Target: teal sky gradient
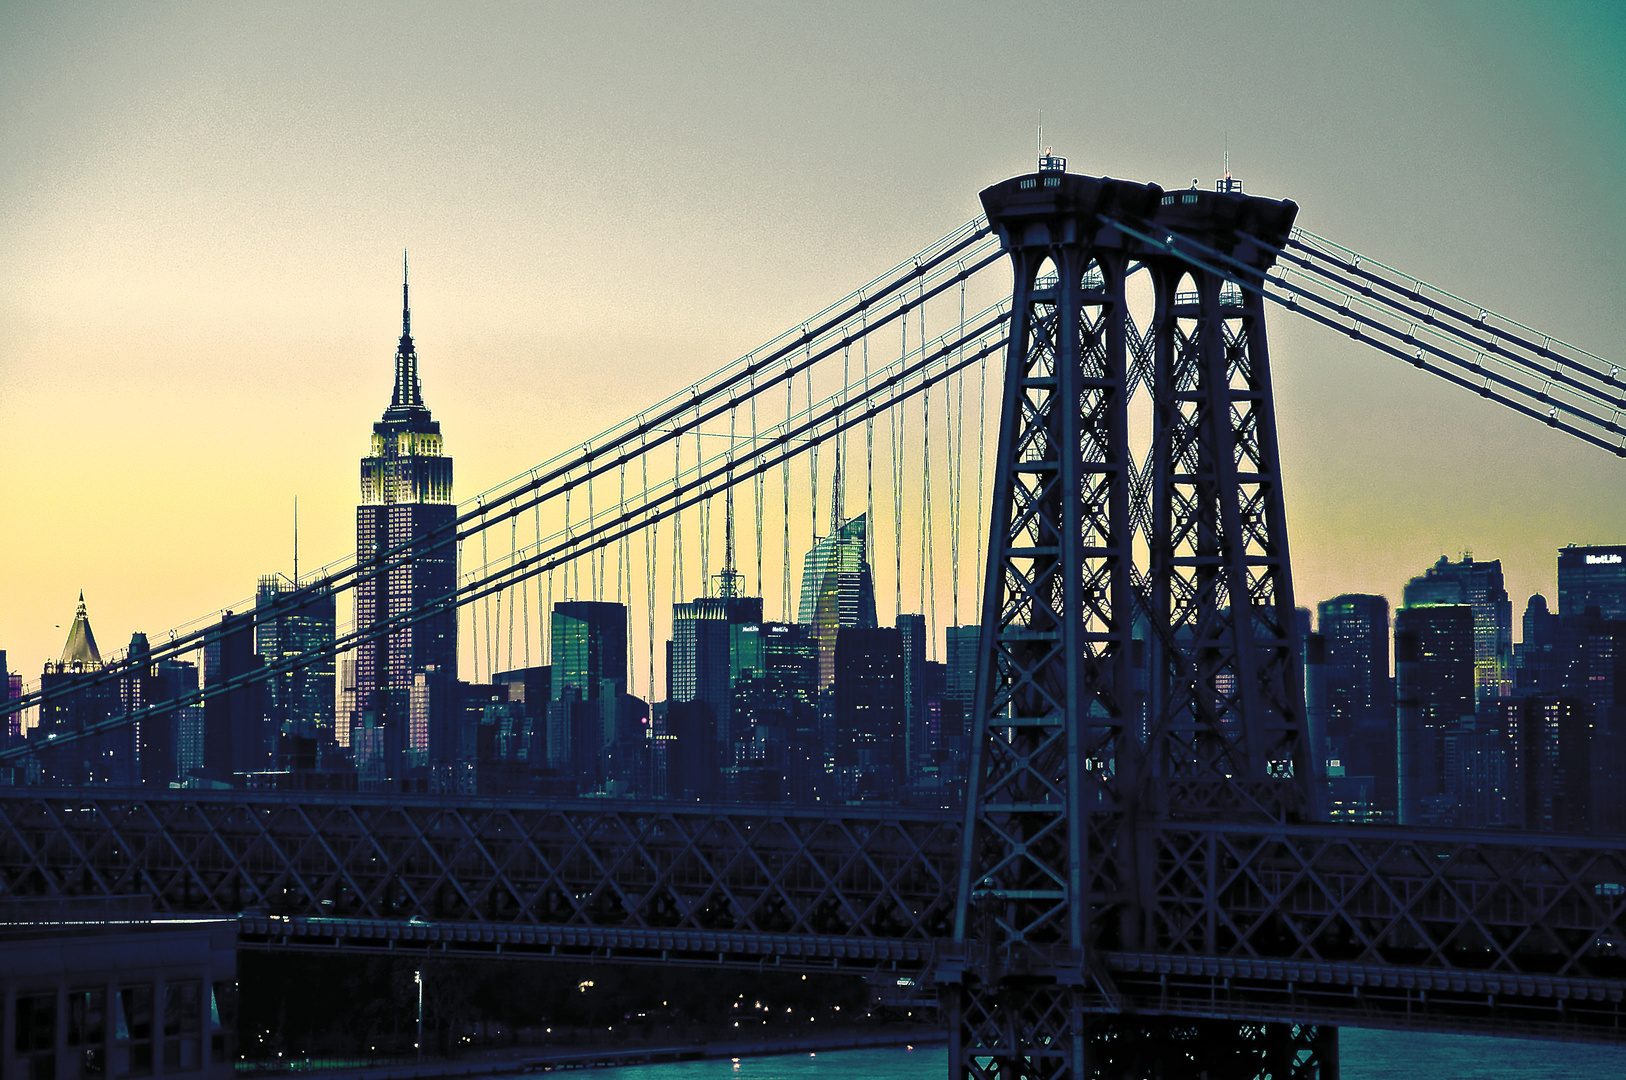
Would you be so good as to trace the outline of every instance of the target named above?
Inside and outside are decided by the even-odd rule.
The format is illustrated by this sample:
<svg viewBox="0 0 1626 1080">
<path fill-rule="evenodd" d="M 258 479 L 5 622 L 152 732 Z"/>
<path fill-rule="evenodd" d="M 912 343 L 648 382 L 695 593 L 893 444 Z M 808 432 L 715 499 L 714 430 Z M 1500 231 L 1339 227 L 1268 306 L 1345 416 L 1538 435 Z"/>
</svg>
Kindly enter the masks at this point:
<svg viewBox="0 0 1626 1080">
<path fill-rule="evenodd" d="M 1224 142 L 1249 192 L 1297 200 L 1305 227 L 1610 359 L 1626 356 L 1626 12 L 1619 3 L 1278 3 L 613 4 L 2 5 L 0 16 L 0 521 L 0 647 L 30 676 L 58 652 L 82 587 L 104 650 L 247 596 L 258 574 L 291 568 L 291 504 L 299 496 L 304 566 L 352 552 L 358 459 L 388 398 L 402 246 L 413 249 L 414 317 L 427 400 L 444 429 L 463 497 L 522 470 L 744 353 L 978 213 L 977 190 L 1031 166 L 1035 118 L 1073 169 L 1180 186 L 1218 176 Z M 1503 559 L 1516 614 L 1532 591 L 1552 592 L 1555 549 L 1563 543 L 1626 543 L 1626 464 L 1281 312 L 1271 326 L 1297 594 L 1305 605 L 1344 590 L 1390 594 L 1442 553 Z"/>
</svg>

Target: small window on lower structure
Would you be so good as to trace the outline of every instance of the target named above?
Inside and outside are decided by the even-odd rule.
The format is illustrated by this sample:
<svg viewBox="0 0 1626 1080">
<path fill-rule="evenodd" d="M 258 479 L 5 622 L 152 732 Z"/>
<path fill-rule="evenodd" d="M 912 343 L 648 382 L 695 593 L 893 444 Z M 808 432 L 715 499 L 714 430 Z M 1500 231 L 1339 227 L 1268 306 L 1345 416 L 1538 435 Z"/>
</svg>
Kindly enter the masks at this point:
<svg viewBox="0 0 1626 1080">
<path fill-rule="evenodd" d="M 20 1070 L 19 1075 L 30 1080 L 56 1080 L 56 1041 L 57 1001 L 55 992 L 43 994 L 21 995 L 16 999 L 14 1018 L 14 1047 Z"/>
<path fill-rule="evenodd" d="M 179 981 L 165 985 L 163 1063 L 165 1073 L 180 1072 L 194 1072 L 202 1068 L 202 981 Z"/>
<path fill-rule="evenodd" d="M 67 1045 L 70 1058 L 70 1076 L 83 1080 L 98 1080 L 106 1075 L 106 991 L 101 989 L 72 991 L 68 996 Z"/>
<path fill-rule="evenodd" d="M 113 1070 L 115 1077 L 129 1077 L 150 1076 L 153 1070 L 153 985 L 122 986 L 115 1000 Z"/>
</svg>

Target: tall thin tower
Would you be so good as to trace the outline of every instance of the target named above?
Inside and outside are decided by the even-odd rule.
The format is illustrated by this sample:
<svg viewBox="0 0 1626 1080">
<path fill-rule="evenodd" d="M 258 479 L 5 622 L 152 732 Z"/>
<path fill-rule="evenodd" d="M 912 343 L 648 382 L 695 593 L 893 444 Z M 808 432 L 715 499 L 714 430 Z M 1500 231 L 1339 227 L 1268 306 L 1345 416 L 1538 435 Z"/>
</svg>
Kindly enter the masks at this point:
<svg viewBox="0 0 1626 1080">
<path fill-rule="evenodd" d="M 393 397 L 380 422 L 374 424 L 369 454 L 360 461 L 361 504 L 357 507 L 357 560 L 362 572 L 355 590 L 357 630 L 391 627 L 357 647 L 355 708 L 350 718 L 352 745 L 364 786 L 388 786 L 401 777 L 407 740 L 411 688 L 415 676 L 430 669 L 456 678 L 456 613 L 452 606 L 421 619 L 406 616 L 454 594 L 456 583 L 455 506 L 453 502 L 453 463 L 443 452 L 442 432 L 422 399 L 416 351 L 411 331 L 405 255 L 403 259 L 403 327 L 395 357 Z"/>
</svg>

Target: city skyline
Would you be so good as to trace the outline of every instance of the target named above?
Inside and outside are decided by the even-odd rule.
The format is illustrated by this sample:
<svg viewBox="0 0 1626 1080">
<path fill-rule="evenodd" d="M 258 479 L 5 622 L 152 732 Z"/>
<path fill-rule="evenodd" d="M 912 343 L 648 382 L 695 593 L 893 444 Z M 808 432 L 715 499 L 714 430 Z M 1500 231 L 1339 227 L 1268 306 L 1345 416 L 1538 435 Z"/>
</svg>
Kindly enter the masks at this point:
<svg viewBox="0 0 1626 1080">
<path fill-rule="evenodd" d="M 1626 149 L 1618 124 L 1620 74 L 1600 69 L 1619 24 L 1548 23 L 1509 7 L 1407 17 L 1377 35 L 1396 50 L 1371 109 L 1396 111 L 1388 126 L 1338 121 L 1323 86 L 1298 107 L 1200 104 L 1193 78 L 1104 120 L 1090 101 L 1110 80 L 1081 76 L 1039 98 L 975 71 L 942 82 L 956 91 L 936 112 L 914 101 L 899 72 L 921 74 L 935 47 L 969 68 L 985 45 L 994 65 L 1019 43 L 956 11 L 890 61 L 847 31 L 808 49 L 823 61 L 845 46 L 880 98 L 907 106 L 893 122 L 859 116 L 848 140 L 849 89 L 788 100 L 818 69 L 812 57 L 774 76 L 762 66 L 800 41 L 814 15 L 753 20 L 722 51 L 777 90 L 752 110 L 722 102 L 699 68 L 664 61 L 673 100 L 657 106 L 654 77 L 593 64 L 660 56 L 657 27 L 612 46 L 569 11 L 525 24 L 551 50 L 576 41 L 586 52 L 549 81 L 507 48 L 484 81 L 471 77 L 489 33 L 467 29 L 431 50 L 432 20 L 390 30 L 434 75 L 411 89 L 374 63 L 344 88 L 337 73 L 362 43 L 325 43 L 300 63 L 275 50 L 228 77 L 253 34 L 220 21 L 8 12 L 7 135 L 23 151 L 0 177 L 0 425 L 8 467 L 2 495 L 27 524 L 1 540 L 0 648 L 27 678 L 59 654 L 82 587 L 106 652 L 250 595 L 261 573 L 292 571 L 292 498 L 301 499 L 301 569 L 347 556 L 359 431 L 387 394 L 394 263 L 403 242 L 415 248 L 427 397 L 456 443 L 465 495 L 505 479 L 740 355 L 974 214 L 976 188 L 1030 168 L 1032 125 L 1042 107 L 1047 136 L 1075 169 L 1176 185 L 1218 174 L 1223 142 L 1250 191 L 1299 201 L 1302 224 L 1601 355 L 1620 357 L 1626 271 L 1618 217 L 1602 211 Z M 1619 461 L 1276 311 L 1271 316 L 1298 604 L 1364 591 L 1391 597 L 1441 554 L 1502 560 L 1515 613 L 1538 590 L 1556 607 L 1553 568 L 1558 546 L 1626 541 Z M 1268 87 L 1326 56 L 1332 32 L 1376 17 L 1312 15 L 1282 73 L 1248 72 Z M 95 63 L 116 56 L 130 93 L 100 100 Z M 1200 54 L 1201 19 L 1170 33 L 1172 65 Z M 521 106 L 545 87 L 580 106 L 526 119 Z M 593 178 L 620 168 L 628 181 L 612 200 Z M 67 85 L 65 104 L 30 111 L 46 88 Z M 1517 29 L 1544 45 L 1505 62 Z M 1327 79 L 1375 80 L 1339 60 Z M 272 41 L 305 39 L 267 15 Z M 1401 61 L 1433 60 L 1432 83 Z M 335 107 L 324 121 L 310 107 L 326 94 Z M 1249 93 L 1237 74 L 1218 89 Z M 972 120 L 945 140 L 955 114 Z"/>
</svg>

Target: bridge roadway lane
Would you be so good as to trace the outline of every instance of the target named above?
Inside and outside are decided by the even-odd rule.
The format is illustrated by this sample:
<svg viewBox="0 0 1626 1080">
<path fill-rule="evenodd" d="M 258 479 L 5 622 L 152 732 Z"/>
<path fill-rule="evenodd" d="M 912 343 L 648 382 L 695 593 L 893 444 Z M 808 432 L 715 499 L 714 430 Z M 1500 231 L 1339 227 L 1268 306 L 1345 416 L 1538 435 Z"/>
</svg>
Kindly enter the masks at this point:
<svg viewBox="0 0 1626 1080">
<path fill-rule="evenodd" d="M 242 947 L 365 950 L 840 971 L 913 981 L 920 991 L 978 959 L 1001 971 L 1006 958 L 959 954 L 950 941 L 961 818 L 948 812 L 856 807 L 717 806 L 601 799 L 529 800 L 340 794 L 24 789 L 0 790 L 0 896 L 147 894 L 158 913 L 238 913 Z M 1092 959 L 1062 946 L 1038 946 L 1026 961 L 1052 971 L 1084 971 L 1091 1006 L 1106 1011 L 1262 1020 L 1309 1021 L 1626 1043 L 1626 850 L 1620 840 L 1570 836 L 1327 825 L 1277 826 L 1167 822 L 1150 826 L 1140 880 L 1148 899 L 1138 919 L 1121 918 L 1121 896 L 1097 905 L 1098 946 Z"/>
</svg>

